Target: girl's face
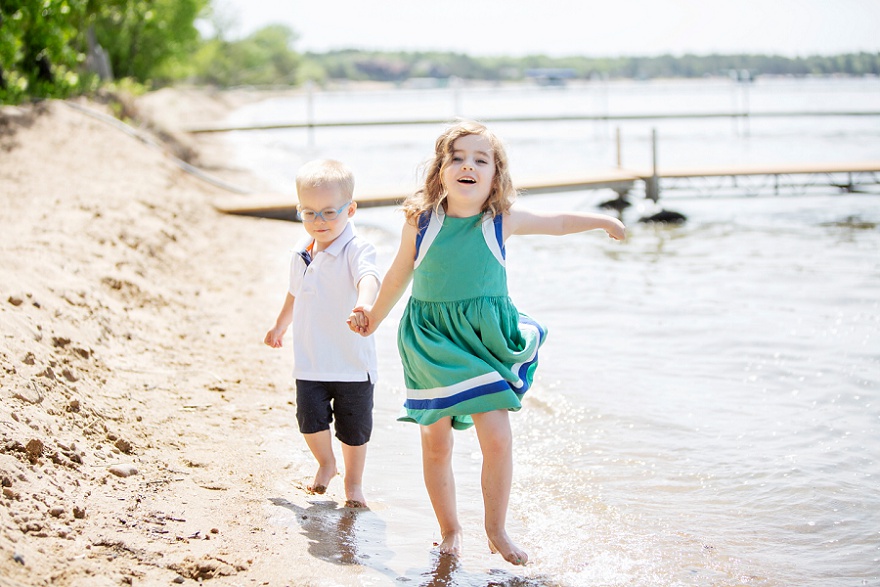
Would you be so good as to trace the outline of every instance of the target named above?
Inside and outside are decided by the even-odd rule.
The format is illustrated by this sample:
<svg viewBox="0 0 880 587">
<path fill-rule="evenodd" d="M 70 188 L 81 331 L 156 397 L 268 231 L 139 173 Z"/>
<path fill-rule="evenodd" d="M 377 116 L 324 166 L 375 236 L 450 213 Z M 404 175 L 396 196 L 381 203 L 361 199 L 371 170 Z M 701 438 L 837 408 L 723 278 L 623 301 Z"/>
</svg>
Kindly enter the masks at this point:
<svg viewBox="0 0 880 587">
<path fill-rule="evenodd" d="M 495 163 L 494 154 L 490 141 L 482 135 L 472 134 L 457 138 L 453 144 L 453 151 L 450 161 L 442 171 L 442 182 L 447 192 L 450 204 L 463 205 L 467 207 L 476 206 L 475 214 L 479 212 L 483 204 L 488 198 L 492 189 L 495 172 Z"/>
</svg>

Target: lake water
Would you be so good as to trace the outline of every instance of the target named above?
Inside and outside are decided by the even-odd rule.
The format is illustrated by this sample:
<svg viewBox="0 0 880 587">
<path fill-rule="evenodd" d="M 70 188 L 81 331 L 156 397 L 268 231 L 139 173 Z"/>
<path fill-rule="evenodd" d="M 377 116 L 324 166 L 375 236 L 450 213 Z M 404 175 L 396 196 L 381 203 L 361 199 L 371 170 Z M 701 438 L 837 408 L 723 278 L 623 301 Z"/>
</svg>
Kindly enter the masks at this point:
<svg viewBox="0 0 880 587">
<path fill-rule="evenodd" d="M 635 190 L 632 207 L 623 213 L 629 239 L 618 244 L 595 232 L 565 237 L 516 237 L 507 243 L 510 293 L 517 306 L 550 327 L 536 381 L 521 412 L 514 414 L 515 474 L 508 529 L 534 560 L 525 570 L 511 567 L 485 550 L 479 485 L 480 453 L 473 432 L 456 434 L 456 469 L 460 512 L 467 537 L 465 557 L 450 567 L 428 551 L 439 532 L 421 481 L 418 428 L 394 421 L 405 394 L 394 333 L 402 302 L 376 335 L 381 357 L 375 414 L 376 427 L 367 466 L 367 491 L 374 508 L 344 526 L 349 551 L 338 562 L 359 564 L 358 585 L 753 586 L 839 587 L 880 584 L 880 188 L 866 194 L 844 194 L 824 186 L 786 197 L 737 197 L 729 191 L 701 198 L 662 196 L 660 205 L 688 215 L 686 224 L 668 227 L 639 224 L 637 218 L 656 208 Z M 746 86 L 723 80 L 659 82 L 603 82 L 558 88 L 515 87 L 319 92 L 264 102 L 235 112 L 229 123 L 263 123 L 320 120 L 480 116 L 796 110 L 880 110 L 880 80 L 761 80 Z M 830 162 L 880 160 L 880 116 L 639 121 L 625 122 L 499 123 L 492 126 L 506 142 L 514 177 L 614 168 L 616 128 L 621 128 L 623 166 L 649 166 L 651 130 L 658 130 L 660 165 L 679 166 Z M 354 168 L 359 188 L 415 186 L 419 164 L 429 155 L 441 126 L 408 126 L 231 133 L 242 163 L 290 194 L 297 166 L 314 157 L 337 157 Z M 356 218 L 359 230 L 376 243 L 384 269 L 395 253 L 402 216 L 391 208 L 359 209 Z M 521 197 L 522 207 L 591 210 L 615 194 L 607 190 Z M 279 450 L 307 454 L 294 424 Z M 266 308 L 267 324 L 277 309 Z"/>
</svg>

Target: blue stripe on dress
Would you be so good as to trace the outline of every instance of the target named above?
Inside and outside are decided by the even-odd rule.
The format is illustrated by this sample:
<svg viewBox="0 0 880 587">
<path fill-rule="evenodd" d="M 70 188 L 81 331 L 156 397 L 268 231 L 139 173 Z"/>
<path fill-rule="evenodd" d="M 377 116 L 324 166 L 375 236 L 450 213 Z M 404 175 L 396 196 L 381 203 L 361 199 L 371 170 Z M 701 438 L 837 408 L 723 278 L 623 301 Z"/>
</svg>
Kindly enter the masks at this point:
<svg viewBox="0 0 880 587">
<path fill-rule="evenodd" d="M 497 214 L 493 220 L 495 230 L 495 234 L 498 244 L 500 248 L 502 259 L 506 259 L 506 251 L 504 243 L 503 234 L 503 222 L 502 214 Z"/>
<path fill-rule="evenodd" d="M 546 336 L 546 330 L 535 321 L 529 317 L 521 314 L 519 319 L 520 323 L 534 328 L 538 334 L 538 341 L 533 356 L 521 364 L 515 371 L 519 379 L 520 387 L 511 383 L 511 387 L 517 394 L 522 395 L 530 388 L 531 382 L 528 378 L 528 370 L 538 361 L 538 351 Z"/>
<path fill-rule="evenodd" d="M 496 381 L 471 388 L 450 396 L 427 399 L 409 399 L 405 400 L 404 407 L 408 409 L 419 410 L 441 410 L 455 405 L 464 401 L 510 389 L 510 384 L 502 379 Z"/>
<path fill-rule="evenodd" d="M 416 238 L 416 258 L 418 258 L 420 247 L 431 218 L 431 211 L 429 210 L 420 214 L 418 221 L 418 232 Z"/>
</svg>

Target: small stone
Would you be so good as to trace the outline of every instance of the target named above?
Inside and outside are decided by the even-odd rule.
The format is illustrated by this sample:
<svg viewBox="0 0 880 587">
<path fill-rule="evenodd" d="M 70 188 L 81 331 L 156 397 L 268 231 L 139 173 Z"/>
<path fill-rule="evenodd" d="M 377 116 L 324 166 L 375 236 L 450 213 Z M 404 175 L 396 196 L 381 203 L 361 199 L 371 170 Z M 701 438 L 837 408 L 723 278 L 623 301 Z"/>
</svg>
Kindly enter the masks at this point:
<svg viewBox="0 0 880 587">
<path fill-rule="evenodd" d="M 43 401 L 44 397 L 41 391 L 37 388 L 36 384 L 32 381 L 30 386 L 25 386 L 13 392 L 14 397 L 30 404 L 38 404 Z"/>
<path fill-rule="evenodd" d="M 71 400 L 68 405 L 68 410 L 69 412 L 78 413 L 81 409 L 81 403 L 77 400 Z"/>
<path fill-rule="evenodd" d="M 0 481 L 0 485 L 2 485 L 2 487 L 11 487 L 13 484 L 13 480 L 9 477 L 4 475 Z"/>
<path fill-rule="evenodd" d="M 36 360 L 35 356 L 32 352 L 28 352 L 25 356 L 23 360 L 23 363 L 27 365 L 32 366 L 35 364 Z"/>
<path fill-rule="evenodd" d="M 4 496 L 5 497 L 9 499 L 16 499 L 19 495 L 9 487 L 4 487 L 2 491 L 2 492 Z"/>
<path fill-rule="evenodd" d="M 122 452 L 129 455 L 132 451 L 132 447 L 131 443 L 124 439 L 120 438 L 115 443 L 115 447 L 119 449 Z"/>
<path fill-rule="evenodd" d="M 22 298 L 16 295 L 10 295 L 7 301 L 14 306 L 20 306 L 23 302 Z"/>
<path fill-rule="evenodd" d="M 219 529 L 217 528 L 211 528 L 210 533 L 213 534 L 217 534 L 219 533 Z"/>
<path fill-rule="evenodd" d="M 75 519 L 84 519 L 86 516 L 86 512 L 85 508 L 82 508 L 78 506 L 74 506 L 73 510 L 73 514 Z"/>
<path fill-rule="evenodd" d="M 67 367 L 62 370 L 62 374 L 65 379 L 70 382 L 75 382 L 79 380 L 79 375 L 71 368 Z"/>
<path fill-rule="evenodd" d="M 115 475 L 123 478 L 138 474 L 138 472 L 135 466 L 130 464 L 117 464 L 109 467 L 109 472 Z"/>
<path fill-rule="evenodd" d="M 62 516 L 65 512 L 65 509 L 61 506 L 55 506 L 49 509 L 49 514 L 52 516 L 57 518 Z"/>
<path fill-rule="evenodd" d="M 31 439 L 25 447 L 31 462 L 36 462 L 42 454 L 44 449 L 44 445 L 42 441 L 38 439 Z"/>
<path fill-rule="evenodd" d="M 14 553 L 13 558 L 14 561 L 19 564 L 24 565 L 25 563 L 23 555 L 19 553 Z"/>
<path fill-rule="evenodd" d="M 182 584 L 185 582 L 185 578 L 181 575 L 177 575 L 172 581 L 174 583 L 178 584 Z"/>
<path fill-rule="evenodd" d="M 63 348 L 70 344 L 71 340 L 65 337 L 53 337 L 52 342 L 54 347 L 59 348 Z"/>
</svg>

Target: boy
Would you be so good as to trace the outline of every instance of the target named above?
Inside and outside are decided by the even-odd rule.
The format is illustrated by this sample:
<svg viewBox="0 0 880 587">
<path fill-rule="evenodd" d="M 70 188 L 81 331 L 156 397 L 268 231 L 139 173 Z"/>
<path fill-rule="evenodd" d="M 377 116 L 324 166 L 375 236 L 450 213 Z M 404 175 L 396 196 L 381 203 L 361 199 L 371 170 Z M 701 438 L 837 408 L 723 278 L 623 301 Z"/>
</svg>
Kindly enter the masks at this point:
<svg viewBox="0 0 880 587">
<path fill-rule="evenodd" d="M 289 290 L 275 324 L 263 340 L 269 347 L 278 348 L 288 327 L 293 324 L 297 417 L 299 428 L 319 467 L 309 491 L 322 495 L 337 471 L 330 430 L 334 415 L 336 436 L 341 442 L 345 473 L 344 482 L 347 507 L 366 507 L 362 486 L 367 444 L 372 428 L 373 387 L 377 377 L 376 349 L 372 337 L 364 338 L 351 331 L 347 323 L 353 307 L 374 304 L 380 284 L 373 245 L 355 235 L 349 220 L 355 213 L 357 205 L 353 200 L 354 179 L 350 170 L 337 160 L 319 160 L 306 163 L 297 173 L 296 184 L 298 199 L 297 213 L 309 237 L 297 247 L 291 262 Z"/>
</svg>

